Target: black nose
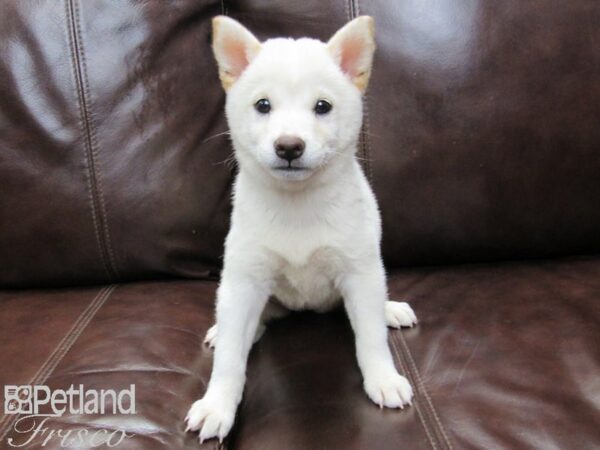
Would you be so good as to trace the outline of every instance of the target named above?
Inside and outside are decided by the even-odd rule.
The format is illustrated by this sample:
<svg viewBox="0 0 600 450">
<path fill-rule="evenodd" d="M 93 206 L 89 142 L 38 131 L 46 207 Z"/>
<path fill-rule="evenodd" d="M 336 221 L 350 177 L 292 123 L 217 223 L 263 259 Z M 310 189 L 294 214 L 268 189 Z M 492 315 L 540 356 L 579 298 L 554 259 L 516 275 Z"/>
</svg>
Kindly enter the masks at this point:
<svg viewBox="0 0 600 450">
<path fill-rule="evenodd" d="M 285 135 L 278 138 L 274 143 L 275 150 L 278 157 L 286 160 L 291 163 L 295 159 L 299 158 L 303 154 L 305 147 L 305 142 L 300 138 L 296 136 Z"/>
</svg>

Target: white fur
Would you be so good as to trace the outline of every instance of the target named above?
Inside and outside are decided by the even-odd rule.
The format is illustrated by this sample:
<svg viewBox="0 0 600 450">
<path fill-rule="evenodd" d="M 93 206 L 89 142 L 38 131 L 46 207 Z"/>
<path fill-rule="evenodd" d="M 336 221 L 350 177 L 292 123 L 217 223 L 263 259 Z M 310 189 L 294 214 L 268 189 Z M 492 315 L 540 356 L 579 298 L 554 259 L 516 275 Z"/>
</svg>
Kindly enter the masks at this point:
<svg viewBox="0 0 600 450">
<path fill-rule="evenodd" d="M 265 321 L 283 314 L 273 301 L 293 310 L 310 309 L 324 312 L 343 301 L 355 334 L 357 358 L 367 395 L 381 407 L 402 407 L 411 401 L 412 390 L 407 380 L 397 373 L 388 345 L 386 324 L 393 327 L 411 326 L 417 322 L 413 310 L 405 303 L 388 302 L 385 273 L 380 254 L 380 218 L 375 197 L 355 157 L 362 116 L 361 91 L 368 79 L 374 47 L 371 18 L 361 17 L 349 23 L 327 44 L 311 39 L 273 39 L 260 44 L 246 29 L 231 19 L 220 17 L 213 24 L 215 35 L 214 48 L 227 96 L 226 111 L 239 169 L 234 188 L 231 228 L 226 241 L 223 273 L 217 296 L 217 325 L 207 332 L 206 342 L 216 347 L 212 374 L 205 396 L 193 404 L 186 419 L 188 430 L 200 430 L 200 441 L 213 437 L 223 438 L 230 430 L 243 392 L 247 357 L 252 344 L 263 333 Z M 304 169 L 292 172 L 280 170 L 281 160 L 274 151 L 273 142 L 282 135 L 296 135 L 306 142 L 305 153 L 291 164 Z M 327 115 L 318 116 L 312 109 L 318 99 L 327 99 L 334 107 Z M 273 106 L 270 114 L 261 114 L 254 110 L 255 101 L 267 97 Z"/>
</svg>

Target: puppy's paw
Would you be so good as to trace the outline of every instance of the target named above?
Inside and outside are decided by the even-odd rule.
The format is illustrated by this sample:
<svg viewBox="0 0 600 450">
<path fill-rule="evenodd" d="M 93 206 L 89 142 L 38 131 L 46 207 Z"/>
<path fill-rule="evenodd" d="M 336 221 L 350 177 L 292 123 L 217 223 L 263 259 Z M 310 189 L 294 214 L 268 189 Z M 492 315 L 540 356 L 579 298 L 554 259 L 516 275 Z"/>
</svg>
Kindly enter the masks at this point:
<svg viewBox="0 0 600 450">
<path fill-rule="evenodd" d="M 385 375 L 378 375 L 365 379 L 364 384 L 365 391 L 371 400 L 381 408 L 385 407 L 390 408 L 399 408 L 403 409 L 406 404 L 412 404 L 413 391 L 407 379 L 394 371 L 391 371 Z"/>
<path fill-rule="evenodd" d="M 417 322 L 417 318 L 413 310 L 406 302 L 386 301 L 385 306 L 385 317 L 387 326 L 392 328 L 409 327 L 413 327 Z"/>
<path fill-rule="evenodd" d="M 208 330 L 205 336 L 204 340 L 204 344 L 213 349 L 215 348 L 217 332 L 217 326 L 216 324 L 211 327 Z"/>
<path fill-rule="evenodd" d="M 229 403 L 210 398 L 205 397 L 193 403 L 185 419 L 186 425 L 186 431 L 199 431 L 199 439 L 201 444 L 206 440 L 217 437 L 220 443 L 229 432 L 233 424 L 235 416 L 235 407 L 228 406 Z"/>
<path fill-rule="evenodd" d="M 217 323 L 208 330 L 203 341 L 209 348 L 214 349 L 216 345 L 217 331 Z M 259 323 L 254 339 L 253 343 L 258 342 L 263 335 L 266 330 L 265 324 Z"/>
</svg>

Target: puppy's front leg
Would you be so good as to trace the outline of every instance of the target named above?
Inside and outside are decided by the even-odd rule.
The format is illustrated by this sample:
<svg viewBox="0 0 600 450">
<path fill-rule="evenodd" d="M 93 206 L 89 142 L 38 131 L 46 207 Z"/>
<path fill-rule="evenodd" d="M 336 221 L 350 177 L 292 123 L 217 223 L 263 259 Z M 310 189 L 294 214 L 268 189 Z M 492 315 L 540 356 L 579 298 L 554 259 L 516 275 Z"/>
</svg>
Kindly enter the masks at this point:
<svg viewBox="0 0 600 450">
<path fill-rule="evenodd" d="M 218 344 L 215 351 L 211 377 L 204 397 L 193 404 L 186 418 L 187 430 L 200 430 L 200 442 L 213 437 L 217 437 L 221 440 L 227 435 L 233 423 L 237 407 L 242 398 L 248 353 L 252 345 L 260 317 L 269 296 L 267 283 L 256 280 L 246 275 L 224 273 L 217 295 L 217 304 Z"/>
<path fill-rule="evenodd" d="M 398 374 L 387 342 L 387 330 L 385 318 L 385 303 L 387 299 L 387 292 L 384 269 L 379 261 L 375 261 L 366 268 L 347 274 L 341 280 L 340 289 L 344 299 L 345 307 L 355 335 L 357 360 L 363 376 L 364 388 L 370 399 L 381 407 L 402 408 L 406 404 L 410 404 L 413 395 L 411 386 L 406 378 Z"/>
</svg>

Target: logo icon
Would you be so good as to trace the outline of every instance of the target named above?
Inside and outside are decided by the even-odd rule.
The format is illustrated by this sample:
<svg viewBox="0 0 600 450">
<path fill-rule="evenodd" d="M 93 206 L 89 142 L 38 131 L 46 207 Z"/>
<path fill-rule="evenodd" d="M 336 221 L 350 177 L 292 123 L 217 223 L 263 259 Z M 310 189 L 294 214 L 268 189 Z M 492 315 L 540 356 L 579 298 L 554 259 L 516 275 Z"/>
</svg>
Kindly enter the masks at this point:
<svg viewBox="0 0 600 450">
<path fill-rule="evenodd" d="M 5 406 L 4 410 L 5 414 L 31 414 L 33 409 L 32 406 L 32 391 L 31 386 L 23 385 L 25 386 L 7 385 L 5 387 Z"/>
</svg>

